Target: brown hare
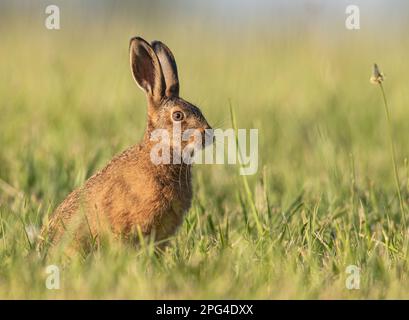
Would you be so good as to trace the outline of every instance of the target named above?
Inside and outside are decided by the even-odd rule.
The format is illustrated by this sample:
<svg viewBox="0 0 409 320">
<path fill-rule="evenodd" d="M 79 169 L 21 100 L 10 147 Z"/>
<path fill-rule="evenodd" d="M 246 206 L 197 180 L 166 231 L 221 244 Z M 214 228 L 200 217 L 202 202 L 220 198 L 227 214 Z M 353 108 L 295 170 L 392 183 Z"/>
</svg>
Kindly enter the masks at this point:
<svg viewBox="0 0 409 320">
<path fill-rule="evenodd" d="M 153 235 L 157 241 L 166 239 L 174 234 L 183 221 L 185 214 L 190 207 L 192 198 L 191 165 L 183 163 L 155 164 L 151 158 L 151 150 L 155 143 L 151 138 L 151 133 L 157 129 L 165 129 L 171 132 L 176 123 L 180 126 L 182 131 L 189 129 L 196 129 L 203 134 L 207 134 L 211 128 L 199 109 L 195 106 L 179 97 L 179 84 L 177 68 L 174 57 L 168 47 L 159 41 L 155 41 L 150 44 L 138 36 L 130 40 L 130 63 L 133 76 L 139 87 L 145 92 L 147 99 L 147 127 L 142 141 L 114 158 L 106 167 L 87 180 L 83 186 L 73 192 L 59 205 L 48 223 L 43 227 L 41 239 L 45 242 L 52 244 L 58 243 L 68 231 L 77 244 L 86 238 L 98 238 L 100 230 L 106 226 L 116 236 L 135 239 L 139 231 L 144 235 Z M 171 140 L 169 144 L 171 150 L 176 148 Z M 205 147 L 202 139 L 200 146 Z"/>
</svg>

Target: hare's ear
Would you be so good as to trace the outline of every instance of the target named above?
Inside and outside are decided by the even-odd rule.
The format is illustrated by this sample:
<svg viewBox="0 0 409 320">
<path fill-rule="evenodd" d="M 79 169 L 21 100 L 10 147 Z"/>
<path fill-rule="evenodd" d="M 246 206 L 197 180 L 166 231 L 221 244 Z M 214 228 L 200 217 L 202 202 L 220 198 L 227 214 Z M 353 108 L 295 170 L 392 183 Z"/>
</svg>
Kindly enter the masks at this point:
<svg viewBox="0 0 409 320">
<path fill-rule="evenodd" d="M 174 56 L 170 50 L 166 45 L 159 41 L 152 41 L 152 47 L 159 59 L 162 69 L 165 81 L 166 87 L 165 93 L 167 97 L 179 96 L 179 84 L 177 68 Z"/>
<path fill-rule="evenodd" d="M 144 90 L 148 97 L 155 102 L 159 102 L 165 95 L 165 82 L 160 63 L 158 58 L 151 46 L 143 39 L 139 37 L 133 37 L 130 42 L 130 63 L 134 79 L 140 88 Z"/>
</svg>

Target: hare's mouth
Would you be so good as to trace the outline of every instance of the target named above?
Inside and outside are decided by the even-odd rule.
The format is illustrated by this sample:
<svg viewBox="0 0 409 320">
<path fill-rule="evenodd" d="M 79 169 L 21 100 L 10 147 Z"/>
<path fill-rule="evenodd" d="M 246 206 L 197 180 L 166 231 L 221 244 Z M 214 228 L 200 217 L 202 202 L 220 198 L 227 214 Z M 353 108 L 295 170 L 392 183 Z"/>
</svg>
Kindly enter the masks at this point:
<svg viewBox="0 0 409 320">
<path fill-rule="evenodd" d="M 190 136 L 190 137 L 186 143 L 186 145 L 193 146 L 195 150 L 196 149 L 200 150 L 204 148 L 213 144 L 215 139 L 214 134 L 212 129 L 207 129 L 205 130 L 199 130 L 200 134 Z"/>
</svg>

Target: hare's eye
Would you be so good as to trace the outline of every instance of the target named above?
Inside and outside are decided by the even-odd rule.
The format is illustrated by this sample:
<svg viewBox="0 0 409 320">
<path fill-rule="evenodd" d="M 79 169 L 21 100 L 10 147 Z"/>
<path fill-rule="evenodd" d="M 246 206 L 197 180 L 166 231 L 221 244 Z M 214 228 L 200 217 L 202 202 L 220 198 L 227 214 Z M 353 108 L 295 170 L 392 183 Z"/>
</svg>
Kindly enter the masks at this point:
<svg viewBox="0 0 409 320">
<path fill-rule="evenodd" d="M 184 115 L 183 112 L 179 111 L 175 111 L 172 115 L 172 119 L 175 121 L 182 121 L 184 119 Z"/>
</svg>

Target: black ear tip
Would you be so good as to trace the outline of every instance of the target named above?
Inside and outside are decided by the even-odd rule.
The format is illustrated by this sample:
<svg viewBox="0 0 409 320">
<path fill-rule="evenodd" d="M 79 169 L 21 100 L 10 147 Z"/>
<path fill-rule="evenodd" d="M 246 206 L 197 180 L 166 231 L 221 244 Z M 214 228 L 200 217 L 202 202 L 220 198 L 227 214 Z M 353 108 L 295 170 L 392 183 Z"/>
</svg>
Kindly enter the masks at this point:
<svg viewBox="0 0 409 320">
<path fill-rule="evenodd" d="M 163 43 L 157 40 L 155 40 L 151 42 L 152 49 L 153 48 L 156 52 L 156 50 L 161 48 L 163 47 Z"/>
<path fill-rule="evenodd" d="M 142 40 L 142 38 L 136 36 L 131 38 L 130 39 L 129 43 L 131 44 L 138 41 Z"/>
<path fill-rule="evenodd" d="M 134 46 L 138 44 L 143 44 L 149 46 L 149 43 L 147 41 L 142 38 L 138 36 L 137 36 L 130 38 L 129 45 L 130 47 Z"/>
</svg>

